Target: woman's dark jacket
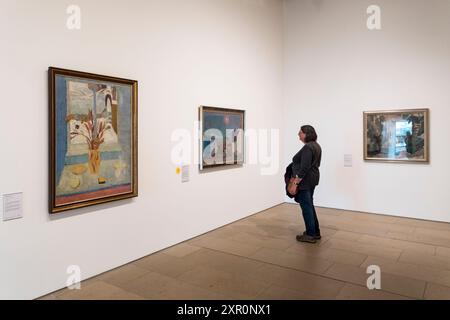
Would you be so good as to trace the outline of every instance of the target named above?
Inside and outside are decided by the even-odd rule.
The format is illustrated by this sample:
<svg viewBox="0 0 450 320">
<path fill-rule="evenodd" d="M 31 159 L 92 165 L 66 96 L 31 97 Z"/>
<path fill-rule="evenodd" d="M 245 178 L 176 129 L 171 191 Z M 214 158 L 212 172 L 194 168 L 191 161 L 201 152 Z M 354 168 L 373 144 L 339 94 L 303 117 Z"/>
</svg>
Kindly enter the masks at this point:
<svg viewBox="0 0 450 320">
<path fill-rule="evenodd" d="M 320 176 L 319 168 L 321 163 L 321 159 L 322 151 L 320 146 L 316 141 L 312 141 L 305 144 L 301 150 L 293 157 L 292 162 L 292 177 L 297 176 L 302 179 L 299 185 L 299 190 L 312 190 L 319 184 Z"/>
</svg>

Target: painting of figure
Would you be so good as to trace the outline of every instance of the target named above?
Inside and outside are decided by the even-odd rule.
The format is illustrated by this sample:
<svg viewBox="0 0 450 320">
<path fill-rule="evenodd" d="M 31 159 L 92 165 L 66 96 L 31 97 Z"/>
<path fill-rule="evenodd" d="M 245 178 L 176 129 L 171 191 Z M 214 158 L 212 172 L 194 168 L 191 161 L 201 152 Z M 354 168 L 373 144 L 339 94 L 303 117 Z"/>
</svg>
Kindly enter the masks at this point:
<svg viewBox="0 0 450 320">
<path fill-rule="evenodd" d="M 365 160 L 393 161 L 408 162 L 429 162 L 429 151 L 428 153 L 429 139 L 428 129 L 429 109 L 410 109 L 408 110 L 380 111 L 368 112 L 364 112 L 364 156 Z"/>
<path fill-rule="evenodd" d="M 208 168 L 221 166 L 240 165 L 244 164 L 244 119 L 245 111 L 236 109 L 232 109 L 201 106 L 199 111 L 201 130 L 201 138 L 200 170 Z"/>
<path fill-rule="evenodd" d="M 51 150 L 50 161 L 51 179 L 50 213 L 54 213 L 94 204 L 137 196 L 137 138 L 137 81 L 113 78 L 54 68 L 49 68 L 51 123 Z"/>
</svg>

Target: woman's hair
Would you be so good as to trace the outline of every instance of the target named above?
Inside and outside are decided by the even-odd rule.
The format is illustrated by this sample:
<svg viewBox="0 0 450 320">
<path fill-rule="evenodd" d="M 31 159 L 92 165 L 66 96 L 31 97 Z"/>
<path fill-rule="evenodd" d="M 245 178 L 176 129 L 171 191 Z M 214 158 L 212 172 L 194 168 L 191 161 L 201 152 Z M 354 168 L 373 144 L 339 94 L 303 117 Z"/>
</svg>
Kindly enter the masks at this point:
<svg viewBox="0 0 450 320">
<path fill-rule="evenodd" d="M 306 143 L 317 140 L 317 135 L 315 130 L 312 126 L 308 125 L 305 125 L 301 127 L 301 131 L 305 134 L 305 141 Z"/>
</svg>

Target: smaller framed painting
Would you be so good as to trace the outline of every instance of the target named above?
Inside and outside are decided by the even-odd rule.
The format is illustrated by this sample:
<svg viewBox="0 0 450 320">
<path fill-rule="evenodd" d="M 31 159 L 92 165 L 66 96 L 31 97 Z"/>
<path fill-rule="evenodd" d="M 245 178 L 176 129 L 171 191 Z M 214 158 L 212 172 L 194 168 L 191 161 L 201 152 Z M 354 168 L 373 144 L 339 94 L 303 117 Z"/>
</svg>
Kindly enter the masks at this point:
<svg viewBox="0 0 450 320">
<path fill-rule="evenodd" d="M 215 107 L 201 106 L 199 109 L 200 133 L 200 170 L 215 167 L 222 167 L 236 165 L 242 165 L 244 162 L 244 126 L 245 110 L 221 108 Z"/>
<path fill-rule="evenodd" d="M 429 163 L 429 109 L 404 109 L 406 110 L 376 111 L 364 112 L 364 160 L 412 163 Z"/>
</svg>

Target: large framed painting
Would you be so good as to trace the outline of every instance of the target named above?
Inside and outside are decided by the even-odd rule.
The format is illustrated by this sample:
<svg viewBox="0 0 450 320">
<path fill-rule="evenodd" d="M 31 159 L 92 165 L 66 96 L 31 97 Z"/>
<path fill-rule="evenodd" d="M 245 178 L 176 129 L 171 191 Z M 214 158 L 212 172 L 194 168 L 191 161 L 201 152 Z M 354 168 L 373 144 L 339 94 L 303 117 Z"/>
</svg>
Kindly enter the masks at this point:
<svg viewBox="0 0 450 320">
<path fill-rule="evenodd" d="M 364 112 L 364 159 L 378 161 L 425 163 L 429 163 L 429 109 L 409 109 L 405 110 L 379 111 Z"/>
<path fill-rule="evenodd" d="M 137 127 L 137 81 L 49 67 L 50 139 L 50 192 L 49 207 L 50 213 L 58 213 L 63 211 L 116 200 L 138 196 Z"/>
<path fill-rule="evenodd" d="M 200 170 L 216 167 L 220 167 L 242 165 L 244 162 L 244 126 L 245 110 L 222 108 L 215 107 L 201 106 L 199 109 L 200 131 Z"/>
</svg>

